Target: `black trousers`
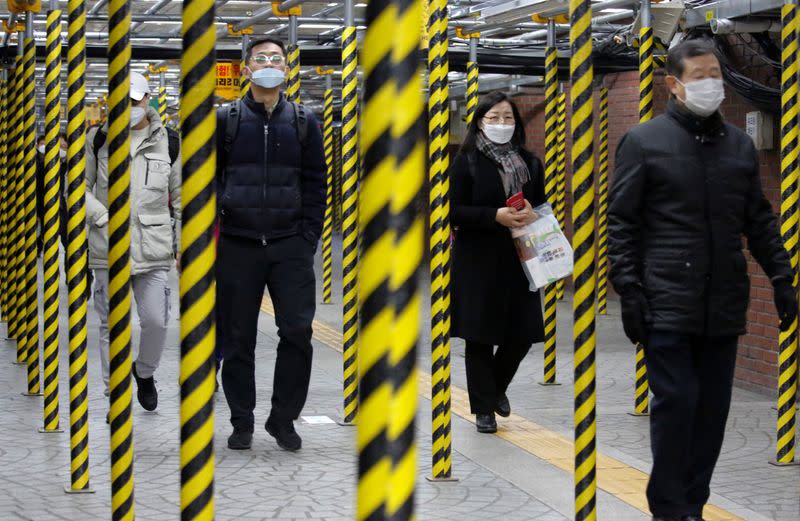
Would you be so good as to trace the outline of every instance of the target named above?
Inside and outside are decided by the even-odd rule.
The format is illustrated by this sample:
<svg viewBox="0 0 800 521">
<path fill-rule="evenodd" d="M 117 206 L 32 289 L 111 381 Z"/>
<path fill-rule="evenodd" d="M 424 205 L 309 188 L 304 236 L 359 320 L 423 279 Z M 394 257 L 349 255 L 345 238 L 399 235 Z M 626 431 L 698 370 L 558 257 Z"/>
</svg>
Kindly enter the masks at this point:
<svg viewBox="0 0 800 521">
<path fill-rule="evenodd" d="M 219 333 L 218 340 L 223 347 L 222 384 L 231 413 L 231 422 L 234 428 L 253 432 L 256 397 L 255 374 L 255 349 L 259 311 L 266 285 L 273 303 L 279 339 L 274 375 L 271 416 L 281 421 L 290 421 L 298 418 L 306 400 L 310 378 L 312 359 L 312 324 L 315 312 L 315 277 L 313 266 L 315 246 L 298 235 L 276 241 L 265 246 L 253 241 L 223 235 L 219 242 L 217 268 Z"/>
<path fill-rule="evenodd" d="M 494 412 L 498 398 L 504 395 L 520 364 L 530 349 L 530 345 L 519 346 L 513 345 L 500 345 L 494 353 L 494 346 L 468 341 L 466 342 L 465 361 L 469 400 L 472 414 L 488 414 Z"/>
<path fill-rule="evenodd" d="M 653 465 L 647 489 L 648 504 L 653 515 L 666 517 L 691 515 L 700 516 L 710 494 L 710 482 L 721 448 L 730 405 L 738 336 L 714 337 L 693 336 L 661 331 L 651 331 L 645 349 L 649 385 L 653 395 L 650 416 L 651 445 Z"/>
</svg>

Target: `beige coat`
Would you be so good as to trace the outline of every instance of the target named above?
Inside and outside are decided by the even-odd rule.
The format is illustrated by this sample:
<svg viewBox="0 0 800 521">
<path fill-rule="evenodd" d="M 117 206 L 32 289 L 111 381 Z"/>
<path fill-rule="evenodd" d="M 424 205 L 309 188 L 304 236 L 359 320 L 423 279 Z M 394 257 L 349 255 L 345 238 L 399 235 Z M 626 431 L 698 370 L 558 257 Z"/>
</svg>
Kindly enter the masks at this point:
<svg viewBox="0 0 800 521">
<path fill-rule="evenodd" d="M 132 155 L 130 173 L 130 208 L 131 270 L 134 275 L 158 269 L 168 269 L 174 265 L 174 253 L 177 249 L 181 218 L 181 160 L 179 156 L 171 168 L 168 147 L 168 136 L 155 109 L 148 107 L 147 116 L 150 122 L 149 135 Z M 92 148 L 96 130 L 88 132 L 86 148 L 87 220 L 89 251 L 89 268 L 94 269 L 107 269 L 108 249 L 108 138 L 99 150 L 97 159 Z M 174 229 L 169 210 L 170 196 L 174 215 Z"/>
</svg>

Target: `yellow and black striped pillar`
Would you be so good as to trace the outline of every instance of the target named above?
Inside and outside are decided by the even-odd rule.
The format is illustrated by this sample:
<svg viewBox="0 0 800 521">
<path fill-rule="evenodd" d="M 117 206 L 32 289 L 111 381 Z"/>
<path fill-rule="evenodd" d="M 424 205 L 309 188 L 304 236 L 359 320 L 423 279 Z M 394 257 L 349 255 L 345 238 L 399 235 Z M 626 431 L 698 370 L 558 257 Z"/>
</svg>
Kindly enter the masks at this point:
<svg viewBox="0 0 800 521">
<path fill-rule="evenodd" d="M 44 159 L 45 177 L 44 181 L 43 250 L 43 374 L 44 390 L 43 427 L 39 432 L 64 432 L 60 427 L 59 406 L 59 302 L 60 278 L 59 255 L 61 185 L 60 180 L 60 137 L 61 63 L 61 12 L 58 8 L 58 1 L 52 0 L 47 15 L 45 90 L 45 155 Z"/>
<path fill-rule="evenodd" d="M 555 45 L 555 21 L 551 19 L 548 23 L 547 47 L 545 51 L 545 192 L 547 201 L 553 208 L 557 208 L 557 145 L 558 55 Z M 544 354 L 543 377 L 542 385 L 556 385 L 557 306 L 557 283 L 546 286 L 544 294 Z"/>
<path fill-rule="evenodd" d="M 289 15 L 289 44 L 287 49 L 288 55 L 288 60 L 287 65 L 288 69 L 286 89 L 286 95 L 288 100 L 293 102 L 300 103 L 300 98 L 299 94 L 300 88 L 300 50 L 298 44 L 298 21 L 296 15 Z"/>
<path fill-rule="evenodd" d="M 793 271 L 795 288 L 798 281 L 798 177 L 798 66 L 797 62 L 798 44 L 797 4 L 792 0 L 784 3 L 782 7 L 782 106 L 781 129 L 781 232 L 784 244 L 789 254 Z M 796 318 L 788 330 L 779 332 L 778 411 L 776 449 L 776 464 L 791 464 L 795 460 L 797 371 L 798 329 L 798 322 Z"/>
<path fill-rule="evenodd" d="M 23 80 L 24 96 L 24 111 L 25 117 L 23 150 L 24 154 L 25 226 L 25 327 L 27 362 L 27 390 L 26 395 L 33 396 L 41 395 L 40 377 L 39 340 L 37 245 L 36 244 L 36 160 L 35 137 L 36 116 L 35 111 L 35 69 L 36 65 L 35 52 L 35 42 L 33 38 L 33 14 L 28 12 L 26 24 L 26 35 L 24 39 L 24 76 Z"/>
<path fill-rule="evenodd" d="M 352 14 L 353 0 L 346 0 L 345 25 L 342 35 L 342 174 L 343 282 L 343 423 L 350 424 L 355 421 L 358 408 L 358 380 L 357 347 L 359 335 L 357 269 L 359 257 L 358 238 L 358 201 L 359 179 L 357 67 L 358 55 L 356 33 Z"/>
<path fill-rule="evenodd" d="M 333 179 L 333 159 L 334 155 L 333 136 L 333 107 L 332 70 L 321 71 L 325 76 L 324 107 L 324 150 L 326 165 L 326 204 L 322 237 L 323 283 L 323 303 L 329 305 L 332 301 L 332 246 L 334 205 L 333 190 L 334 186 Z"/>
<path fill-rule="evenodd" d="M 595 291 L 594 241 L 595 231 L 595 203 L 593 137 L 593 72 L 592 59 L 591 0 L 570 0 L 569 9 L 570 16 L 572 131 L 572 176 L 573 204 L 574 294 L 573 300 L 574 324 L 575 497 L 575 521 L 596 520 L 596 438 Z"/>
<path fill-rule="evenodd" d="M 469 60 L 467 63 L 467 79 L 466 102 L 467 111 L 466 122 L 469 126 L 472 120 L 479 101 L 479 66 L 477 60 L 477 51 L 478 37 L 472 35 L 469 39 Z"/>
<path fill-rule="evenodd" d="M 562 230 L 566 231 L 566 141 L 567 137 L 566 116 L 566 94 L 563 92 L 559 92 L 557 100 L 557 197 L 557 202 L 554 212 Z M 557 299 L 562 300 L 564 296 L 564 289 L 565 283 L 563 279 L 556 283 L 557 291 Z"/>
<path fill-rule="evenodd" d="M 608 226 L 608 139 L 608 91 L 607 87 L 601 87 L 600 92 L 599 148 L 598 157 L 599 166 L 598 171 L 599 178 L 598 189 L 598 238 L 597 283 L 598 289 L 597 306 L 598 314 L 607 315 L 608 258 L 607 232 Z"/>
<path fill-rule="evenodd" d="M 432 479 L 447 479 L 451 477 L 451 400 L 450 377 L 451 371 L 450 348 L 450 265 L 449 184 L 449 142 L 448 31 L 447 0 L 432 0 L 429 4 L 429 46 L 428 50 L 429 84 L 428 114 L 429 142 L 430 216 L 431 294 L 432 410 Z"/>
<path fill-rule="evenodd" d="M 250 86 L 250 82 L 249 78 L 245 76 L 244 71 L 247 64 L 246 61 L 246 50 L 249 45 L 250 41 L 250 34 L 243 33 L 242 36 L 242 57 L 240 65 L 240 97 L 244 97 L 249 90 Z"/>
<path fill-rule="evenodd" d="M 90 487 L 88 426 L 87 327 L 88 283 L 87 279 L 88 259 L 88 246 L 86 233 L 85 176 L 86 115 L 84 109 L 85 98 L 86 46 L 85 30 L 86 26 L 85 0 L 68 0 L 68 37 L 67 64 L 68 72 L 67 133 L 68 153 L 67 194 L 68 216 L 67 230 L 68 242 L 65 266 L 67 275 L 69 316 L 69 378 L 70 400 L 70 485 L 64 488 L 67 493 L 82 493 L 93 492 Z"/>
<path fill-rule="evenodd" d="M 639 123 L 648 122 L 653 116 L 653 92 L 654 70 L 653 52 L 654 46 L 653 31 L 650 20 L 650 0 L 642 0 L 641 20 L 639 54 Z M 644 348 L 641 344 L 637 344 L 635 351 L 635 371 L 634 410 L 632 415 L 639 416 L 649 415 L 649 385 L 647 375 L 646 360 Z"/>
<path fill-rule="evenodd" d="M 216 209 L 215 179 L 216 163 L 216 111 L 214 107 L 214 81 L 216 31 L 214 23 L 214 0 L 184 0 L 183 5 L 183 64 L 192 64 L 181 68 L 181 114 L 183 194 L 183 223 L 181 236 L 182 268 L 180 276 L 181 338 L 180 386 L 181 392 L 180 418 L 181 432 L 180 466 L 181 470 L 181 520 L 186 521 L 214 519 L 214 394 L 216 381 L 215 352 L 215 255 L 214 225 Z"/>
<path fill-rule="evenodd" d="M 10 230 L 8 223 L 10 217 L 8 205 L 10 196 L 9 183 L 10 177 L 7 165 L 7 143 L 6 145 L 8 107 L 7 103 L 8 91 L 8 71 L 5 67 L 0 72 L 0 310 L 1 320 L 8 325 L 8 253 L 9 245 L 8 234 Z"/>
<path fill-rule="evenodd" d="M 9 337 L 16 339 L 17 347 L 16 365 L 23 365 L 27 363 L 27 344 L 25 324 L 25 281 L 24 277 L 25 255 L 25 229 L 24 172 L 24 104 L 23 83 L 24 67 L 23 54 L 18 54 L 15 61 L 13 104 L 9 152 L 10 164 L 6 167 L 13 171 L 15 197 L 12 201 L 12 228 L 11 241 L 13 248 L 11 254 L 11 264 L 10 268 L 12 284 L 9 298 L 10 312 Z M 18 46 L 19 53 L 23 52 L 24 44 Z"/>
<path fill-rule="evenodd" d="M 158 105 L 158 111 L 163 125 L 166 125 L 167 121 L 167 100 L 166 77 L 167 68 L 162 66 L 159 70 L 159 82 Z"/>
<path fill-rule="evenodd" d="M 422 261 L 425 236 L 425 224 L 419 206 L 424 179 L 425 159 L 425 139 L 423 86 L 418 57 L 422 33 L 422 0 L 395 0 L 397 16 L 392 53 L 392 71 L 395 87 L 391 132 L 390 158 L 394 159 L 390 209 L 390 235 L 394 240 L 389 288 L 392 309 L 394 313 L 389 354 L 389 377 L 393 390 L 388 423 L 388 453 L 391 457 L 391 475 L 387 486 L 386 519 L 393 521 L 415 520 L 414 506 L 417 459 L 415 436 L 415 421 L 417 409 L 417 393 L 416 354 L 420 324 L 421 297 L 417 283 Z M 375 105 L 375 101 L 383 101 L 383 92 L 370 98 L 372 110 L 380 110 L 381 104 Z M 436 0 L 443 12 L 446 36 L 446 0 Z M 376 24 L 379 34 L 387 34 L 382 21 Z M 379 180 L 373 168 L 372 182 Z M 379 80 L 379 76 L 373 70 L 372 79 Z M 449 222 L 445 218 L 444 229 L 449 230 Z M 447 100 L 447 87 L 444 83 L 444 99 Z M 368 422 L 366 415 L 358 428 Z M 448 210 L 445 196 L 444 216 Z M 444 188 L 446 195 L 448 188 L 445 177 Z M 443 110 L 450 111 L 446 102 Z M 369 423 L 363 429 L 369 431 Z M 445 267 L 449 261 L 446 256 Z"/>
<path fill-rule="evenodd" d="M 390 210 L 396 163 L 391 146 L 394 105 L 401 102 L 396 96 L 392 59 L 393 39 L 387 36 L 399 31 L 396 0 L 372 0 L 367 7 L 367 28 L 363 43 L 364 100 L 363 123 L 360 134 L 360 147 L 364 161 L 363 180 L 358 194 L 359 214 L 358 225 L 363 247 L 359 273 L 358 296 L 360 335 L 357 355 L 359 404 L 357 437 L 358 473 L 356 520 L 361 521 L 379 521 L 387 519 L 388 486 L 392 472 L 392 458 L 388 451 L 389 408 L 394 393 L 389 371 L 389 356 L 392 343 L 391 334 L 395 319 L 390 290 L 395 235 L 392 231 Z"/>
<path fill-rule="evenodd" d="M 112 517 L 114 521 L 130 520 L 134 518 L 133 474 L 133 426 L 131 406 L 132 395 L 131 378 L 132 364 L 130 338 L 131 334 L 130 313 L 131 298 L 130 237 L 129 227 L 130 213 L 129 193 L 130 189 L 130 83 L 129 75 L 131 51 L 129 36 L 130 28 L 130 0 L 110 0 L 108 12 L 109 22 L 108 74 L 109 82 L 108 105 L 109 109 L 108 124 L 109 219 L 108 230 L 109 308 L 108 325 L 110 336 L 110 402 Z"/>
</svg>

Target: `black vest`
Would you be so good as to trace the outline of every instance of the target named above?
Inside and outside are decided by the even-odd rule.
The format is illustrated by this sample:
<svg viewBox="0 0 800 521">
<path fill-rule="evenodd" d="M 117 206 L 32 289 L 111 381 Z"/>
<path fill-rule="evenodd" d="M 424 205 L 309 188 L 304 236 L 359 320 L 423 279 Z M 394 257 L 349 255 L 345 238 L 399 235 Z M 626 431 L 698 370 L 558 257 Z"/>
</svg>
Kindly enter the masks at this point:
<svg viewBox="0 0 800 521">
<path fill-rule="evenodd" d="M 301 233 L 302 213 L 301 184 L 302 146 L 299 139 L 293 106 L 282 98 L 269 117 L 262 104 L 254 101 L 249 93 L 242 100 L 238 131 L 229 151 L 219 150 L 224 156 L 220 158 L 220 171 L 219 202 L 222 233 L 257 240 L 265 244 L 269 241 Z M 218 115 L 218 123 L 225 121 L 224 116 Z"/>
</svg>

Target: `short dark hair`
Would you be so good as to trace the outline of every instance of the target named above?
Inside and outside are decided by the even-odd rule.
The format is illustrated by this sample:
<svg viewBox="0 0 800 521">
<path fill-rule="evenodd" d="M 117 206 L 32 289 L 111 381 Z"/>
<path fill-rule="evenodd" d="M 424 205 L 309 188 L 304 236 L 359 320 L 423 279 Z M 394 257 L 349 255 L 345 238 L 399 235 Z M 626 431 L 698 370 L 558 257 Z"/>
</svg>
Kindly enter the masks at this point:
<svg viewBox="0 0 800 521">
<path fill-rule="evenodd" d="M 499 91 L 493 91 L 483 96 L 477 106 L 472 120 L 468 126 L 466 135 L 462 144 L 461 151 L 467 152 L 475 147 L 477 135 L 480 131 L 478 124 L 489 111 L 496 105 L 502 102 L 508 102 L 511 106 L 515 122 L 515 130 L 512 138 L 511 143 L 521 148 L 525 148 L 526 139 L 525 126 L 520 113 L 513 99 L 506 93 Z"/>
<path fill-rule="evenodd" d="M 281 40 L 275 38 L 267 37 L 259 38 L 250 42 L 246 49 L 245 62 L 249 62 L 250 58 L 251 58 L 253 49 L 257 46 L 269 43 L 273 44 L 277 46 L 281 49 L 282 54 L 285 58 L 287 54 L 286 49 L 285 43 Z"/>
<path fill-rule="evenodd" d="M 684 72 L 685 66 L 684 59 L 701 56 L 714 55 L 719 61 L 720 55 L 713 41 L 705 38 L 698 38 L 684 41 L 669 50 L 666 65 L 666 72 L 670 75 L 680 78 Z"/>
</svg>

